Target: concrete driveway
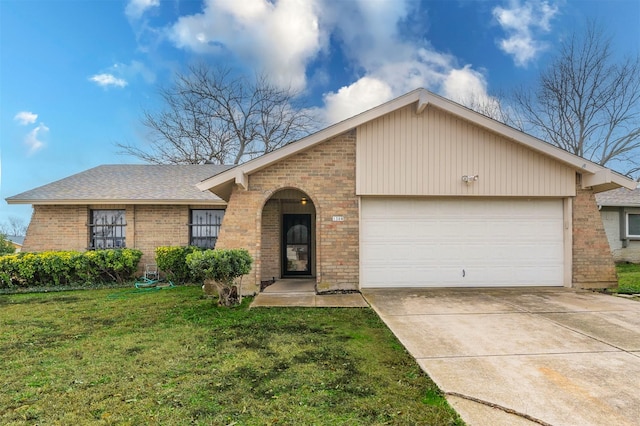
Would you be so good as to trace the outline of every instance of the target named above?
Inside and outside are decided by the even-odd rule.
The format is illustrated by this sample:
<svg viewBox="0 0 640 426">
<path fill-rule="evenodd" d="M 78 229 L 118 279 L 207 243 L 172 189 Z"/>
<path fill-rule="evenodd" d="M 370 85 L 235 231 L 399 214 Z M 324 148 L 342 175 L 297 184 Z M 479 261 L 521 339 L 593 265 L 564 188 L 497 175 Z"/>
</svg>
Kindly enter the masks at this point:
<svg viewBox="0 0 640 426">
<path fill-rule="evenodd" d="M 365 298 L 425 371 L 447 395 L 447 399 L 469 425 L 618 425 L 640 425 L 640 302 L 602 294 L 562 288 L 527 288 L 521 289 L 389 289 L 362 290 Z"/>
</svg>

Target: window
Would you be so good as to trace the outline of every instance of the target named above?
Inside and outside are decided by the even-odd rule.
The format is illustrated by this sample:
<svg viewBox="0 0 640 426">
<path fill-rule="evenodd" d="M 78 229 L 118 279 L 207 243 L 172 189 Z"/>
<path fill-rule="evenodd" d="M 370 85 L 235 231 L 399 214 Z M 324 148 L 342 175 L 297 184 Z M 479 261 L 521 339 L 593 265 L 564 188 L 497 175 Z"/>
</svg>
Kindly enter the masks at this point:
<svg viewBox="0 0 640 426">
<path fill-rule="evenodd" d="M 640 238 L 640 214 L 628 213 L 626 215 L 626 238 Z"/>
<path fill-rule="evenodd" d="M 191 210 L 190 237 L 190 245 L 206 249 L 214 249 L 224 214 L 224 210 L 197 210 Z"/>
<path fill-rule="evenodd" d="M 90 249 L 126 248 L 125 240 L 126 234 L 126 229 L 125 210 L 91 210 L 90 215 L 89 233 L 90 237 Z"/>
</svg>

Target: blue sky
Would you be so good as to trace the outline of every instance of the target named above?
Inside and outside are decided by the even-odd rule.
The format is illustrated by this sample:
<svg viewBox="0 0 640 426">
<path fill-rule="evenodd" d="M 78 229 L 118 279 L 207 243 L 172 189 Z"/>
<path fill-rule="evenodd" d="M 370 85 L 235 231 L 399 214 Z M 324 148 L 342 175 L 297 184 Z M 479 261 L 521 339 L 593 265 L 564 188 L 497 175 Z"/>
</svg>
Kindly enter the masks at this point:
<svg viewBox="0 0 640 426">
<path fill-rule="evenodd" d="M 146 129 L 139 123 L 142 111 L 161 107 L 157 95 L 157 85 L 168 85 L 174 72 L 193 62 L 222 63 L 249 75 L 264 71 L 274 83 L 299 89 L 306 104 L 327 122 L 340 120 L 421 86 L 461 103 L 471 98 L 489 102 L 496 93 L 507 93 L 514 85 L 531 83 L 539 70 L 545 66 L 558 43 L 595 17 L 607 28 L 619 55 L 640 51 L 640 0 L 387 0 L 235 0 L 0 0 L 0 224 L 14 215 L 29 223 L 31 206 L 6 205 L 5 198 L 101 164 L 138 163 L 137 159 L 117 153 L 116 143 L 144 145 Z"/>
</svg>

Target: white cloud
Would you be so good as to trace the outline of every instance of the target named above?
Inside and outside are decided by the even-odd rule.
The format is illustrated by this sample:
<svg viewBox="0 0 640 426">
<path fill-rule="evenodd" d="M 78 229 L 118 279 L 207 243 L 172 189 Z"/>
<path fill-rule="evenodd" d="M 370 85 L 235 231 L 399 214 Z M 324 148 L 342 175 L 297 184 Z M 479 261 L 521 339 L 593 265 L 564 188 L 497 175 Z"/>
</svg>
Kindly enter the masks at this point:
<svg viewBox="0 0 640 426">
<path fill-rule="evenodd" d="M 446 61 L 447 56 L 443 56 L 431 51 L 420 51 L 419 56 L 411 60 L 386 64 L 368 75 L 347 86 L 343 87 L 336 92 L 329 93 L 324 95 L 325 109 L 325 121 L 330 124 L 350 117 L 417 88 L 426 88 L 456 102 L 485 111 L 491 111 L 497 104 L 498 100 L 488 94 L 486 79 L 483 74 L 473 68 L 469 65 L 459 68 Z"/>
<path fill-rule="evenodd" d="M 30 131 L 26 136 L 24 140 L 25 145 L 28 147 L 28 154 L 31 155 L 44 148 L 45 144 L 42 139 L 49 131 L 48 127 L 41 122 L 37 127 Z"/>
<path fill-rule="evenodd" d="M 325 115 L 325 121 L 329 123 L 335 123 L 364 111 L 389 100 L 394 96 L 391 87 L 383 81 L 372 77 L 363 77 L 351 85 L 343 87 L 336 92 L 327 94 L 324 98 L 326 110 Z"/>
<path fill-rule="evenodd" d="M 394 57 L 403 56 L 403 52 L 398 52 L 398 22 L 405 17 L 408 12 L 408 1 L 404 0 L 386 1 L 354 0 L 348 2 L 338 3 L 338 8 L 334 2 L 327 2 L 323 7 L 323 20 L 330 28 L 335 39 L 340 41 L 344 52 L 351 60 L 368 69 L 374 68 Z"/>
<path fill-rule="evenodd" d="M 335 33 L 341 35 L 341 39 L 356 69 L 364 70 L 363 75 L 359 80 L 334 92 L 325 94 L 326 122 L 332 123 L 378 105 L 417 88 L 425 88 L 458 102 L 466 104 L 470 102 L 488 102 L 493 99 L 488 95 L 486 79 L 482 73 L 467 65 L 460 67 L 452 55 L 436 51 L 428 42 L 423 41 L 419 44 L 403 39 L 398 32 L 398 23 L 412 12 L 408 2 L 395 1 L 382 3 L 382 7 L 371 7 L 371 3 L 365 0 L 349 3 L 358 10 L 350 14 L 341 14 L 335 21 Z M 357 21 L 358 26 L 352 25 Z"/>
<path fill-rule="evenodd" d="M 106 73 L 100 73 L 102 74 L 97 74 L 90 77 L 89 80 L 94 82 L 100 86 L 104 87 L 108 87 L 112 86 L 117 87 L 124 87 L 128 84 L 126 80 L 116 77 L 112 74 Z"/>
<path fill-rule="evenodd" d="M 26 125 L 35 123 L 37 119 L 38 115 L 34 113 L 27 111 L 21 111 L 15 115 L 14 119 L 16 122 L 17 120 L 20 125 Z"/>
<path fill-rule="evenodd" d="M 148 84 L 153 84 L 156 80 L 156 74 L 143 63 L 139 61 L 133 60 L 129 64 L 123 63 L 116 63 L 109 67 L 103 72 L 92 76 L 88 79 L 102 87 L 117 87 L 122 88 L 128 85 L 130 81 L 140 77 Z"/>
<path fill-rule="evenodd" d="M 130 0 L 125 8 L 125 13 L 129 19 L 137 19 L 141 18 L 144 13 L 149 9 L 160 5 L 160 0 Z"/>
<path fill-rule="evenodd" d="M 177 47 L 204 54 L 225 54 L 254 69 L 265 71 L 275 84 L 296 89 L 305 89 L 307 84 L 307 69 L 313 61 L 323 58 L 324 54 L 336 54 L 327 49 L 340 49 L 348 62 L 347 69 L 357 75 L 352 83 L 324 95 L 324 117 L 327 124 L 341 120 L 420 87 L 460 100 L 471 99 L 488 99 L 486 80 L 481 72 L 473 69 L 470 65 L 460 66 L 454 56 L 437 51 L 425 40 L 410 40 L 399 32 L 400 24 L 417 11 L 413 0 L 352 0 L 345 2 L 326 0 L 207 0 L 201 13 L 181 17 L 170 29 L 169 37 Z M 316 70 L 316 75 L 323 75 Z"/>
<path fill-rule="evenodd" d="M 500 40 L 497 45 L 506 53 L 512 56 L 517 66 L 525 67 L 543 51 L 547 48 L 546 43 L 537 39 L 541 35 L 551 31 L 550 21 L 558 12 L 558 7 L 546 1 L 534 0 L 529 0 L 521 4 L 519 0 L 511 0 L 507 9 L 499 6 L 493 9 L 493 15 L 503 29 L 507 33 L 507 37 Z"/>
<path fill-rule="evenodd" d="M 456 102 L 463 103 L 468 102 L 470 97 L 480 102 L 490 101 L 487 95 L 487 83 L 484 75 L 472 69 L 468 65 L 460 69 L 454 69 L 449 72 L 443 81 L 442 90 L 442 95 Z"/>
<path fill-rule="evenodd" d="M 216 53 L 230 51 L 254 69 L 263 70 L 275 84 L 296 89 L 303 89 L 306 85 L 306 66 L 322 49 L 325 43 L 325 37 L 320 28 L 317 0 L 281 0 L 274 2 L 263 0 L 207 0 L 202 13 L 180 18 L 171 29 L 169 36 L 178 47 L 188 49 L 201 53 Z"/>
<path fill-rule="evenodd" d="M 27 133 L 24 139 L 24 144 L 27 146 L 29 155 L 33 154 L 43 148 L 45 144 L 41 139 L 49 132 L 49 128 L 43 123 L 41 123 Z M 21 111 L 14 116 L 14 120 L 18 122 L 19 124 L 24 126 L 34 124 L 39 115 L 29 111 Z"/>
<path fill-rule="evenodd" d="M 126 82 L 135 78 L 141 76 L 145 82 L 151 84 L 155 83 L 156 79 L 155 73 L 140 61 L 133 60 L 128 64 L 120 63 L 114 64 L 111 68 L 112 71 L 123 77 L 122 80 Z"/>
</svg>

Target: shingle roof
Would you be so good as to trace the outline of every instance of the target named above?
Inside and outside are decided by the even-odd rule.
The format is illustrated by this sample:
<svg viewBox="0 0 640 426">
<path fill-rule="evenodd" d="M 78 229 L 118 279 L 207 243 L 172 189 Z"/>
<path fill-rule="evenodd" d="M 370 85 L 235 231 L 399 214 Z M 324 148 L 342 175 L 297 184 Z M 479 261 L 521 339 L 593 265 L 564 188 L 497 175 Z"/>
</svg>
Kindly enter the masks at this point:
<svg viewBox="0 0 640 426">
<path fill-rule="evenodd" d="M 640 189 L 630 190 L 622 188 L 612 190 L 603 192 L 596 194 L 596 201 L 598 205 L 605 206 L 617 206 L 621 207 L 630 206 L 635 207 L 640 205 Z"/>
<path fill-rule="evenodd" d="M 211 165 L 102 165 L 5 199 L 10 204 L 76 204 L 84 202 L 98 202 L 138 204 L 156 202 L 168 203 L 175 202 L 224 202 L 210 191 L 200 191 L 195 185 L 201 181 L 228 169 L 231 166 Z"/>
</svg>

